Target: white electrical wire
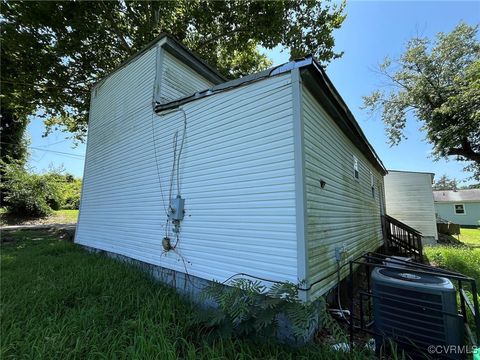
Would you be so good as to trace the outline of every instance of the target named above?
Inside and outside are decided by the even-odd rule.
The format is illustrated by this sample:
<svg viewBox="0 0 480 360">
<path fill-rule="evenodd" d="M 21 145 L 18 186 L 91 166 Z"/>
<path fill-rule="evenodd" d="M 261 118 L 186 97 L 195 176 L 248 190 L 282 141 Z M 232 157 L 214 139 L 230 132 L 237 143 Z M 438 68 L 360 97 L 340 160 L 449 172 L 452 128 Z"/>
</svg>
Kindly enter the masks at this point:
<svg viewBox="0 0 480 360">
<path fill-rule="evenodd" d="M 341 317 L 348 323 L 346 324 L 350 324 L 349 320 L 347 318 L 344 314 L 344 311 L 341 304 L 340 284 L 341 280 L 340 273 L 341 268 L 340 266 L 340 262 L 341 261 L 337 260 L 337 284 L 338 282 L 337 289 L 337 298 L 338 304 L 340 311 Z"/>
</svg>

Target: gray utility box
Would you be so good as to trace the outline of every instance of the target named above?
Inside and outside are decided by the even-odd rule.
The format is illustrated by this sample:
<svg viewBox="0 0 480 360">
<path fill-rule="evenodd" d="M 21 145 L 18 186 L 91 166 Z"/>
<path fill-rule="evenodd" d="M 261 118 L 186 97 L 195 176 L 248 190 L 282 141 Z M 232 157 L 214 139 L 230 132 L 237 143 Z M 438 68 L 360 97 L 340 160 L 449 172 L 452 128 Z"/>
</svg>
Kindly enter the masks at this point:
<svg viewBox="0 0 480 360">
<path fill-rule="evenodd" d="M 455 288 L 449 279 L 442 277 L 418 273 L 401 267 L 389 267 L 387 268 L 375 268 L 371 274 L 374 311 L 374 329 L 377 336 L 376 341 L 378 346 L 389 339 L 398 340 L 398 347 L 413 357 L 421 350 L 428 354 L 428 347 L 432 345 L 455 346 L 464 345 L 463 318 L 458 314 Z M 442 358 L 462 358 L 457 354 L 442 354 Z"/>
<path fill-rule="evenodd" d="M 172 220 L 179 221 L 183 220 L 184 216 L 184 205 L 185 201 L 180 195 L 176 195 L 178 196 L 173 199 L 172 198 L 171 207 L 170 219 Z"/>
</svg>

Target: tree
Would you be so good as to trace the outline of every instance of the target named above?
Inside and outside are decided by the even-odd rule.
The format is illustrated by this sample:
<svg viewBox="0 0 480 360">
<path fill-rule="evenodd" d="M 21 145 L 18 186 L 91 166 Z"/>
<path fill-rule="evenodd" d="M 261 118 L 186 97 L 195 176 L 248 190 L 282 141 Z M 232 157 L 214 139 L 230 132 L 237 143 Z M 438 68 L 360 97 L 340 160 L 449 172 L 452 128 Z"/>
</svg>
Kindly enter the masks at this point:
<svg viewBox="0 0 480 360">
<path fill-rule="evenodd" d="M 480 183 L 474 183 L 476 184 L 465 185 L 460 187 L 461 190 L 470 189 L 480 189 Z"/>
<path fill-rule="evenodd" d="M 461 22 L 450 34 L 438 33 L 435 42 L 426 38 L 416 37 L 408 42 L 405 50 L 399 59 L 392 60 L 388 58 L 379 67 L 379 72 L 388 82 L 388 90 L 376 90 L 369 96 L 364 97 L 364 107 L 374 112 L 380 109 L 390 144 L 395 145 L 405 138 L 404 130 L 407 120 L 407 115 L 410 111 L 423 124 L 422 128 L 426 133 L 426 140 L 433 145 L 433 153 L 436 158 L 447 158 L 453 155 L 457 160 L 469 162 L 466 170 L 473 171 L 476 178 L 480 180 L 480 43 L 477 39 L 478 26 L 470 26 Z"/>
<path fill-rule="evenodd" d="M 433 190 L 453 190 L 457 189 L 457 180 L 448 178 L 447 175 L 443 174 L 433 185 Z"/>
<path fill-rule="evenodd" d="M 2 60 L 2 84 L 11 84 L 13 88 L 8 90 L 16 95 L 10 97 L 7 109 L 15 114 L 19 105 L 32 104 L 29 114 L 38 111 L 44 118 L 49 131 L 57 128 L 71 132 L 76 140 L 82 140 L 86 132 L 88 113 L 90 86 L 135 53 L 162 32 L 168 32 L 229 78 L 237 77 L 267 67 L 270 63 L 266 56 L 258 52 L 258 45 L 269 48 L 280 44 L 290 49 L 292 57 L 299 57 L 311 52 L 325 64 L 342 55 L 333 51 L 334 43 L 333 30 L 340 27 L 345 17 L 343 13 L 344 5 L 330 4 L 329 0 L 318 2 L 310 0 L 260 1 L 123 1 L 17 2 L 2 0 Z"/>
</svg>

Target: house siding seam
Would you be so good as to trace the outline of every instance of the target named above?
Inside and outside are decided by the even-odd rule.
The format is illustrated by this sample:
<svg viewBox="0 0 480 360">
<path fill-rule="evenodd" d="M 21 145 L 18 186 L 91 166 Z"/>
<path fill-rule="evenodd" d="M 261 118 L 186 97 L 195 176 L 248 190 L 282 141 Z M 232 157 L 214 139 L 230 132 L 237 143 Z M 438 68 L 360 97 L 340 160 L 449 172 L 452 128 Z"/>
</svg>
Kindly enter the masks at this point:
<svg viewBox="0 0 480 360">
<path fill-rule="evenodd" d="M 302 109 L 302 92 L 300 72 L 298 68 L 291 71 L 292 83 L 292 91 L 294 132 L 295 164 L 296 211 L 297 237 L 298 282 L 303 283 L 308 287 L 309 285 L 309 277 L 307 255 L 306 232 L 306 203 L 305 180 L 304 136 L 304 121 Z M 309 301 L 309 293 L 303 290 L 299 295 L 302 301 Z"/>
<path fill-rule="evenodd" d="M 432 175 L 427 173 L 419 173 L 395 171 L 391 171 L 385 178 L 385 189 L 387 214 L 397 219 L 411 227 L 421 232 L 424 238 L 438 239 L 432 187 Z"/>
<path fill-rule="evenodd" d="M 164 209 L 167 205 L 173 154 L 173 135 L 178 131 L 179 139 L 182 133 L 184 117 L 182 111 L 171 111 L 159 116 L 153 114 L 151 103 L 156 67 L 155 48 L 140 57 L 107 80 L 92 104 L 83 196 L 76 240 L 80 244 L 131 257 L 138 260 L 211 280 L 222 281 L 239 271 L 282 281 L 297 282 L 297 248 L 292 90 L 290 74 L 274 77 L 186 104 L 182 108 L 187 116 L 187 128 L 180 166 L 181 193 L 185 200 L 185 218 L 181 225 L 180 239 L 176 251 L 165 253 L 162 246 L 166 216 Z M 172 90 L 172 95 L 166 94 L 167 99 L 179 95 Z M 177 191 L 175 183 L 172 194 L 176 195 Z"/>
<path fill-rule="evenodd" d="M 341 130 L 319 104 L 306 87 L 302 89 L 302 102 L 304 122 L 306 197 L 307 205 L 307 233 L 309 277 L 310 282 L 315 282 L 336 269 L 335 248 L 345 245 L 350 259 L 360 255 L 365 252 L 377 249 L 383 242 L 381 219 L 381 212 L 383 192 L 383 177 Z M 313 286 L 310 294 L 312 300 L 325 293 L 336 284 L 337 277 L 333 276 Z M 354 179 L 353 164 L 353 155 L 358 159 L 359 169 L 359 179 Z M 375 198 L 372 198 L 370 172 L 374 175 Z M 324 180 L 326 184 L 324 190 L 320 186 L 320 180 Z M 341 276 L 344 277 L 348 269 L 345 268 Z"/>
</svg>

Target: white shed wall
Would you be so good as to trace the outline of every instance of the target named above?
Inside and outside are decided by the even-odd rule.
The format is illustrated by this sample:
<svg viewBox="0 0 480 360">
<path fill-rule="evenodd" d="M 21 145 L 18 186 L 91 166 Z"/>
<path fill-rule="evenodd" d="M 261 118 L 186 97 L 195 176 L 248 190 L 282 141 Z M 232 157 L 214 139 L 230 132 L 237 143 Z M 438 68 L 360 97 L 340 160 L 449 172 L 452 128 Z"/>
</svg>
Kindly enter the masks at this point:
<svg viewBox="0 0 480 360">
<path fill-rule="evenodd" d="M 336 270 L 335 248 L 345 245 L 350 259 L 368 251 L 373 251 L 383 244 L 381 217 L 384 200 L 383 177 L 348 138 L 312 95 L 307 88 L 303 87 L 302 105 L 304 124 L 305 172 L 307 211 L 307 244 L 309 283 L 313 282 Z M 313 287 L 310 295 L 314 298 L 324 293 L 337 283 L 337 276 L 333 276 Z M 354 178 L 353 155 L 357 156 L 359 168 L 359 180 Z M 375 197 L 372 196 L 370 172 L 374 177 Z M 320 179 L 327 182 L 323 190 L 320 185 Z M 341 276 L 345 276 L 345 270 Z"/>
<path fill-rule="evenodd" d="M 195 71 L 172 55 L 167 51 L 163 49 L 160 49 L 159 60 L 159 76 L 160 88 L 159 97 L 156 99 L 161 103 L 165 103 L 191 95 L 198 91 L 205 90 L 213 86 L 213 84 Z"/>
<path fill-rule="evenodd" d="M 421 232 L 425 242 L 429 242 L 438 239 L 432 187 L 432 175 L 428 173 L 422 173 L 395 171 L 390 171 L 385 178 L 385 183 L 386 205 L 387 214 L 397 219 L 411 227 Z"/>
<path fill-rule="evenodd" d="M 76 237 L 77 243 L 128 256 L 149 263 L 184 272 L 207 279 L 223 280 L 235 273 L 242 272 L 283 281 L 297 282 L 297 254 L 292 99 L 291 75 L 286 74 L 189 103 L 183 106 L 187 121 L 186 139 L 180 162 L 181 195 L 185 198 L 185 218 L 182 223 L 179 244 L 174 252 L 164 253 L 162 246 L 166 216 L 164 209 L 167 205 L 173 154 L 173 134 L 178 131 L 180 140 L 183 129 L 184 114 L 178 110 L 159 116 L 153 114 L 151 101 L 156 69 L 156 50 L 152 49 L 107 79 L 92 100 L 83 193 Z M 173 184 L 173 196 L 177 192 Z"/>
</svg>

